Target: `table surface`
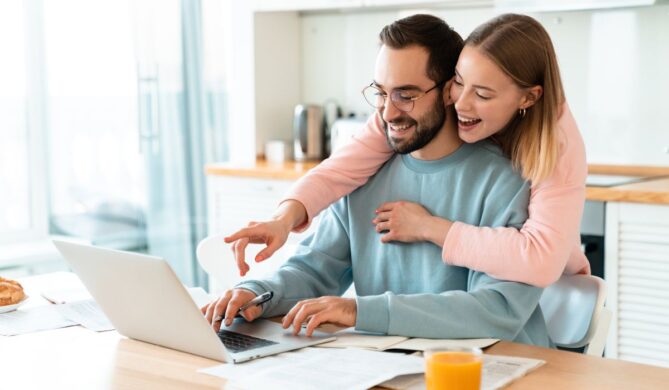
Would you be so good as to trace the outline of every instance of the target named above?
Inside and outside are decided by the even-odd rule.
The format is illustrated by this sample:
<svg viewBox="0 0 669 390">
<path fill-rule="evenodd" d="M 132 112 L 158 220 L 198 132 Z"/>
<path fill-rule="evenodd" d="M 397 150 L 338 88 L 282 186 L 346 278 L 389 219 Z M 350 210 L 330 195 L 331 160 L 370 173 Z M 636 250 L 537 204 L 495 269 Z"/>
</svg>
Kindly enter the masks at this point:
<svg viewBox="0 0 669 390">
<path fill-rule="evenodd" d="M 210 389 L 225 388 L 225 379 L 198 373 L 198 369 L 221 364 L 216 361 L 146 343 L 125 338 L 114 331 L 98 333 L 77 326 L 10 337 L 0 336 L 0 389 L 31 389 L 35 388 L 64 389 Z M 512 383 L 507 389 L 656 389 L 665 388 L 669 382 L 669 369 L 617 360 L 608 359 L 502 341 L 484 351 L 491 354 L 525 357 L 545 360 L 546 364 Z M 43 276 L 25 284 L 31 298 L 31 305 L 43 304 L 36 288 L 46 280 Z M 59 283 L 49 283 L 51 288 Z"/>
</svg>

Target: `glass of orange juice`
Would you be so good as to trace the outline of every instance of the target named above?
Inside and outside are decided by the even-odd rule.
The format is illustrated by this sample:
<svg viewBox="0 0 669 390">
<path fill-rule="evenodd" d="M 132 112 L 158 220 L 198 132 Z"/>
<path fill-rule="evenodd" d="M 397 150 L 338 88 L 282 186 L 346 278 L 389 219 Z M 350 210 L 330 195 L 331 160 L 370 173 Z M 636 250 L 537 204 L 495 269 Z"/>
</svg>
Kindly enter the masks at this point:
<svg viewBox="0 0 669 390">
<path fill-rule="evenodd" d="M 479 390 L 481 385 L 482 365 L 482 352 L 479 348 L 459 347 L 447 347 L 443 348 L 429 349 L 424 352 L 426 366 L 425 377 L 427 390 Z"/>
</svg>

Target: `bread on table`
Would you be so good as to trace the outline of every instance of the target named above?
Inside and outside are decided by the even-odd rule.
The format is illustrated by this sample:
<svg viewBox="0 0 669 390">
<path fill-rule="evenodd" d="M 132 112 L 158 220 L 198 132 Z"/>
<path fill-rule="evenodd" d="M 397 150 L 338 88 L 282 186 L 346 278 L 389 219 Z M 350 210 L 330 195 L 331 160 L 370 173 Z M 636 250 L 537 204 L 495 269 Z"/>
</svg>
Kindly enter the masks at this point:
<svg viewBox="0 0 669 390">
<path fill-rule="evenodd" d="M 25 298 L 25 294 L 21 285 L 17 282 L 13 280 L 7 279 L 0 277 L 0 306 L 4 306 L 16 304 L 23 300 Z"/>
</svg>

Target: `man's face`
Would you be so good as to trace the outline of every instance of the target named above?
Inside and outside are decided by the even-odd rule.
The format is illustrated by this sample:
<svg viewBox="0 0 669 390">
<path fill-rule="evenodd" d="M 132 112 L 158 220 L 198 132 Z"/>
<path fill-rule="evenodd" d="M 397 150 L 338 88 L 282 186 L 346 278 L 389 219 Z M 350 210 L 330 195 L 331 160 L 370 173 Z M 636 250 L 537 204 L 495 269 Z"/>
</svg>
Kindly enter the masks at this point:
<svg viewBox="0 0 669 390">
<path fill-rule="evenodd" d="M 415 101 L 413 109 L 409 112 L 403 112 L 396 108 L 388 96 L 384 107 L 380 108 L 389 145 L 396 153 L 405 154 L 421 149 L 426 145 L 437 135 L 444 125 L 446 117 L 442 89 L 439 87 L 429 91 L 426 95 Z M 427 77 L 427 66 L 429 54 L 426 49 L 418 46 L 412 46 L 401 49 L 394 49 L 383 45 L 377 57 L 374 81 L 376 85 L 388 95 L 394 90 L 404 91 L 409 95 L 420 95 L 434 87 L 437 82 Z"/>
</svg>

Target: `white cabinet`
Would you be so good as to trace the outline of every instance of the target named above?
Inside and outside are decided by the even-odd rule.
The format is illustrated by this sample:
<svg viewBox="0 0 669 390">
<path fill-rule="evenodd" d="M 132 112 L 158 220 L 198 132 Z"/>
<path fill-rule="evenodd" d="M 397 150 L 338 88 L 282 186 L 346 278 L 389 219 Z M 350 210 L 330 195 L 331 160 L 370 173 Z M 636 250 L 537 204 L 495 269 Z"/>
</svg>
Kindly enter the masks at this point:
<svg viewBox="0 0 669 390">
<path fill-rule="evenodd" d="M 220 175 L 207 175 L 208 193 L 208 221 L 209 235 L 218 234 L 230 234 L 245 226 L 251 221 L 264 221 L 270 218 L 282 198 L 293 182 L 292 180 L 265 179 Z M 295 245 L 313 231 L 318 224 L 315 220 L 306 232 L 289 235 L 287 244 L 271 258 L 260 263 L 253 262 L 253 258 L 265 246 L 255 245 L 250 245 L 246 252 L 246 259 L 251 268 L 246 277 L 254 279 L 275 271 L 295 249 Z M 233 286 L 241 280 L 231 251 L 227 251 L 221 255 L 221 260 L 229 264 L 229 270 L 226 274 L 210 278 L 210 292 L 217 293 Z"/>
<path fill-rule="evenodd" d="M 606 349 L 606 357 L 615 358 L 669 367 L 669 206 L 611 202 L 607 204 L 606 214 L 605 274 L 609 291 L 607 305 L 613 312 L 613 319 Z"/>
<path fill-rule="evenodd" d="M 362 6 L 363 0 L 255 0 L 254 7 L 255 11 L 259 11 L 263 12 L 268 11 L 275 11 L 326 10 L 331 9 L 354 8 Z"/>
<path fill-rule="evenodd" d="M 470 7 L 489 6 L 493 5 L 494 0 L 363 0 L 364 5 L 368 7 L 394 7 L 417 6 L 442 7 Z"/>
</svg>

